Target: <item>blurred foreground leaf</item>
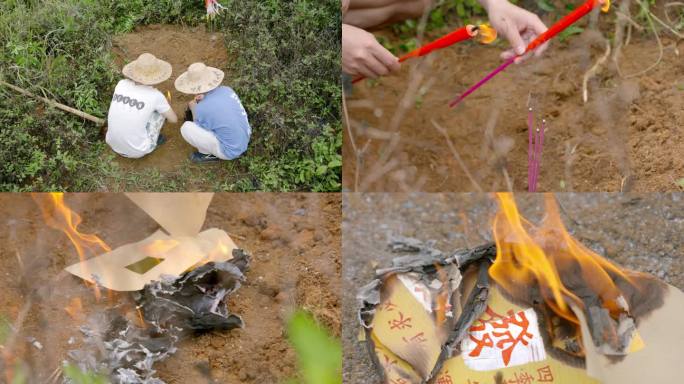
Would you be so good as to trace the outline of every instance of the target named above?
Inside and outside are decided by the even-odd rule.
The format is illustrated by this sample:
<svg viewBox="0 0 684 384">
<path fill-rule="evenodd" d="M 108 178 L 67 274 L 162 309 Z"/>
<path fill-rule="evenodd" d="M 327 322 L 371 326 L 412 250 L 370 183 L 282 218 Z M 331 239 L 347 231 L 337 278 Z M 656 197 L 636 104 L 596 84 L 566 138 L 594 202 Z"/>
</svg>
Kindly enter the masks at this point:
<svg viewBox="0 0 684 384">
<path fill-rule="evenodd" d="M 4 315 L 0 315 L 0 345 L 4 344 L 5 342 L 8 338 L 11 330 L 10 325 L 10 324 Z"/>
<path fill-rule="evenodd" d="M 301 375 L 305 384 L 342 384 L 341 374 L 342 366 L 342 352 L 340 342 L 333 337 L 313 319 L 311 315 L 303 311 L 298 311 L 291 318 L 288 325 L 288 337 L 298 356 Z"/>
<path fill-rule="evenodd" d="M 76 366 L 67 364 L 63 368 L 64 375 L 69 379 L 75 384 L 109 384 L 108 379 L 101 375 L 95 373 L 89 372 L 83 372 Z"/>
</svg>

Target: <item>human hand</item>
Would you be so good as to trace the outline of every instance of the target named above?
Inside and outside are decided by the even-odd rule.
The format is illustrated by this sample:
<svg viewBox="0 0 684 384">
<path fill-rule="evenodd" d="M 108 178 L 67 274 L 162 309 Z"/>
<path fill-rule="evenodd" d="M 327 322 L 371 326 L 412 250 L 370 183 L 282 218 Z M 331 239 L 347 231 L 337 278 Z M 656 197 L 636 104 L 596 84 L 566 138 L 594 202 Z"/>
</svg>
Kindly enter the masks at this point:
<svg viewBox="0 0 684 384">
<path fill-rule="evenodd" d="M 194 99 L 195 102 L 199 102 L 204 99 L 204 94 L 199 94 L 195 96 Z"/>
<path fill-rule="evenodd" d="M 521 55 L 525 52 L 527 45 L 539 35 L 547 30 L 545 24 L 540 20 L 538 16 L 517 6 L 510 3 L 506 0 L 481 0 L 482 5 L 487 11 L 490 23 L 496 29 L 499 34 L 504 36 L 509 42 L 512 48 L 503 52 L 500 57 L 505 60 L 512 57 Z M 534 56 L 538 57 L 547 49 L 548 42 L 534 49 Z M 515 62 L 520 64 L 528 55 L 524 57 L 517 58 Z"/>
<path fill-rule="evenodd" d="M 400 65 L 398 59 L 378 42 L 372 34 L 364 30 L 347 24 L 342 24 L 342 71 L 353 76 L 361 75 L 370 78 L 375 78 L 400 70 Z"/>
</svg>

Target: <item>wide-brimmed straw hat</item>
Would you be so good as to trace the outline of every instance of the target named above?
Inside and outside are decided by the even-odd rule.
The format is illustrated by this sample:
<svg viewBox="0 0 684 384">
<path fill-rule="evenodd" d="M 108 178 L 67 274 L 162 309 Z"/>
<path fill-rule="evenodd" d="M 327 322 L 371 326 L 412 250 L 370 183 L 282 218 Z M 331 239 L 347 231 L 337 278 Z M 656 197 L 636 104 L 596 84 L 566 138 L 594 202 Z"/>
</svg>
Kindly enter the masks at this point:
<svg viewBox="0 0 684 384">
<path fill-rule="evenodd" d="M 203 63 L 195 63 L 190 65 L 187 71 L 179 76 L 175 81 L 175 88 L 182 93 L 191 94 L 198 94 L 208 92 L 218 87 L 221 83 L 224 77 L 224 72 L 219 69 L 207 66 Z"/>
<path fill-rule="evenodd" d="M 157 58 L 153 55 L 149 53 L 143 53 L 135 60 L 123 67 L 122 73 L 128 78 L 143 85 L 153 85 L 158 84 L 168 79 L 172 73 L 172 68 L 171 64 Z"/>
</svg>

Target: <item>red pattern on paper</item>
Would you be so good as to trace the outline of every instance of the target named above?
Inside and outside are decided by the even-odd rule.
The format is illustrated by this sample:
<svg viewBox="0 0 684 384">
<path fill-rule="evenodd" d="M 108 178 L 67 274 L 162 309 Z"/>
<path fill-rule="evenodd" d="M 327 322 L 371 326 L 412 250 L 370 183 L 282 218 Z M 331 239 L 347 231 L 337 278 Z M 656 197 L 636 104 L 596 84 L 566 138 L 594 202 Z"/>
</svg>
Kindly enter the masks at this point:
<svg viewBox="0 0 684 384">
<path fill-rule="evenodd" d="M 453 384 L 453 381 L 448 371 L 448 370 L 438 376 L 435 383 L 436 384 Z"/>
<path fill-rule="evenodd" d="M 518 373 L 514 373 L 514 378 L 504 381 L 508 384 L 531 384 L 534 382 L 534 378 L 529 373 L 525 372 L 521 372 L 520 375 Z"/>
<path fill-rule="evenodd" d="M 397 306 L 389 300 L 388 301 L 382 304 L 382 309 L 389 312 L 394 310 Z"/>
<path fill-rule="evenodd" d="M 547 365 L 541 368 L 537 369 L 537 372 L 539 376 L 537 380 L 539 382 L 553 382 L 554 380 L 553 374 L 551 370 L 551 367 Z"/>
<path fill-rule="evenodd" d="M 413 343 L 423 343 L 427 341 L 427 340 L 424 335 L 424 332 L 420 332 L 414 336 L 409 339 L 405 338 L 407 337 L 402 337 L 403 341 L 408 344 Z"/>
<path fill-rule="evenodd" d="M 389 371 L 393 366 L 397 364 L 397 360 L 392 360 L 387 354 L 383 353 L 384 360 L 383 365 L 384 369 L 387 371 Z"/>
<path fill-rule="evenodd" d="M 479 356 L 485 347 L 491 348 L 495 346 L 502 351 L 502 358 L 505 366 L 508 366 L 513 351 L 518 344 L 528 345 L 533 336 L 532 334 L 528 332 L 529 322 L 524 311 L 520 311 L 515 313 L 511 310 L 508 311 L 508 317 L 504 317 L 487 308 L 486 313 L 490 318 L 485 320 L 481 320 L 481 324 L 471 327 L 469 331 L 484 331 L 486 323 L 490 323 L 496 329 L 505 329 L 505 331 L 486 333 L 483 334 L 482 339 L 479 340 L 471 334 L 470 339 L 476 343 L 477 347 L 468 354 L 472 357 Z M 514 337 L 508 328 L 512 324 L 523 329 Z M 495 344 L 492 336 L 497 340 Z"/>
<path fill-rule="evenodd" d="M 391 320 L 387 322 L 390 326 L 390 330 L 399 329 L 397 330 L 402 330 L 406 328 L 412 328 L 411 321 L 411 317 L 408 317 L 404 318 L 404 316 L 402 312 L 400 310 L 399 314 L 399 318 L 397 319 Z"/>
<path fill-rule="evenodd" d="M 486 347 L 493 347 L 494 345 L 490 335 L 486 333 L 482 335 L 482 339 L 476 339 L 471 333 L 470 339 L 476 343 L 477 347 L 470 352 L 469 356 L 473 357 L 481 355 L 482 350 Z"/>
</svg>

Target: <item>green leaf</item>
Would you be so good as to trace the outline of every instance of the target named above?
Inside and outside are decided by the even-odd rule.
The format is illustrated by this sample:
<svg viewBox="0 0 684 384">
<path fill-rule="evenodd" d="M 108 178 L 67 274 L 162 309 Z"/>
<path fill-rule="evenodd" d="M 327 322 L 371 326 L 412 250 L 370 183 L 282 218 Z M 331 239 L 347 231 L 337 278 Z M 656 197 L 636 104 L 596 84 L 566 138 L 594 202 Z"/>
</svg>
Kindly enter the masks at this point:
<svg viewBox="0 0 684 384">
<path fill-rule="evenodd" d="M 88 372 L 84 372 L 74 365 L 66 364 L 63 368 L 64 375 L 68 378 L 72 380 L 74 384 L 109 384 L 109 380 L 103 376 L 96 373 Z"/>
<path fill-rule="evenodd" d="M 7 320 L 3 315 L 0 315 L 0 345 L 4 343 L 8 338 L 9 336 L 11 331 L 10 324 Z"/>
<path fill-rule="evenodd" d="M 290 319 L 288 325 L 288 337 L 298 356 L 300 370 L 305 384 L 342 384 L 341 374 L 342 370 L 342 351 L 340 342 L 329 335 L 327 331 L 318 324 L 311 315 L 303 311 L 297 311 Z"/>
<path fill-rule="evenodd" d="M 552 4 L 547 0 L 537 0 L 537 6 L 541 9 L 547 12 L 551 12 L 555 10 L 555 6 Z"/>
<path fill-rule="evenodd" d="M 679 187 L 684 188 L 684 178 L 682 178 L 678 180 L 677 179 L 676 183 Z"/>
<path fill-rule="evenodd" d="M 561 32 L 560 32 L 558 36 L 560 41 L 564 41 L 569 37 L 573 35 L 582 33 L 584 30 L 584 28 L 571 25 Z"/>
</svg>

